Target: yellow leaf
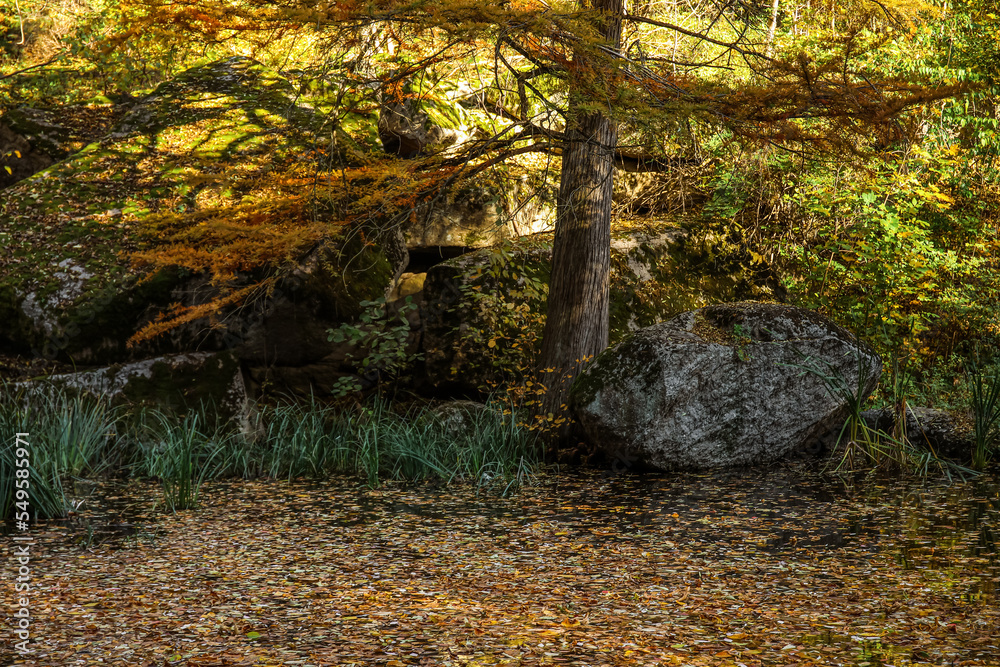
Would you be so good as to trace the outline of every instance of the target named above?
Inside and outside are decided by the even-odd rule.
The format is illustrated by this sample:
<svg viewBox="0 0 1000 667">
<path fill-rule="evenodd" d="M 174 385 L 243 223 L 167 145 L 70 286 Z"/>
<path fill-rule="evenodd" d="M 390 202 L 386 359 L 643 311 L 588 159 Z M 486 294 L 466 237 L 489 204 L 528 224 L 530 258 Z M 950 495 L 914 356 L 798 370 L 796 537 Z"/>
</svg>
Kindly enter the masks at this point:
<svg viewBox="0 0 1000 667">
<path fill-rule="evenodd" d="M 15 150 L 14 153 L 17 158 L 21 158 L 22 157 L 20 152 L 17 150 Z"/>
</svg>

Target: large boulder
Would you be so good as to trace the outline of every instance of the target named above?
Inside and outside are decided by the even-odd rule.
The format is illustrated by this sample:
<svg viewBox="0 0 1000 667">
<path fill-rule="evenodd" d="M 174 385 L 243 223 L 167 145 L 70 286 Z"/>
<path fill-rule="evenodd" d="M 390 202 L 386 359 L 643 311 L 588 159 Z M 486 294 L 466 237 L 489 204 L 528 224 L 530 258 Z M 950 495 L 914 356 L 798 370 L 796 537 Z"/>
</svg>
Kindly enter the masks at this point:
<svg viewBox="0 0 1000 667">
<path fill-rule="evenodd" d="M 321 159 L 316 145 L 325 129 L 323 115 L 299 102 L 294 84 L 248 58 L 235 57 L 187 70 L 132 105 L 103 137 L 45 170 L 6 189 L 0 207 L 0 351 L 65 360 L 82 365 L 104 365 L 181 352 L 233 350 L 244 363 L 260 366 L 299 366 L 317 362 L 333 352 L 327 340 L 327 329 L 362 312 L 361 301 L 381 297 L 407 262 L 401 234 L 367 230 L 344 239 L 325 239 L 298 258 L 291 258 L 275 290 L 255 295 L 249 302 L 181 326 L 153 340 L 129 347 L 127 339 L 173 305 L 195 307 L 220 296 L 219 288 L 206 277 L 177 269 L 144 275 L 130 266 L 132 252 L 156 242 L 155 215 L 172 211 L 194 212 L 244 206 L 255 194 L 231 182 L 266 183 L 277 166 Z M 35 145 L 56 132 L 42 116 L 21 114 L 19 125 Z M 237 289 L 265 277 L 264 268 L 237 277 Z"/>
<path fill-rule="evenodd" d="M 428 270 L 420 299 L 426 375 L 431 384 L 467 392 L 481 391 L 513 378 L 516 373 L 533 373 L 544 320 L 551 259 L 551 237 L 537 237 L 501 247 L 475 251 L 433 266 Z M 727 247 L 721 241 L 675 225 L 653 230 L 617 230 L 612 241 L 610 281 L 610 327 L 612 344 L 634 331 L 707 304 L 750 299 L 776 299 L 782 295 L 769 269 L 738 249 Z"/>
<path fill-rule="evenodd" d="M 239 424 L 246 422 L 250 414 L 251 407 L 239 362 L 233 354 L 192 353 L 163 356 L 125 364 L 118 364 L 93 370 L 53 375 L 12 385 L 13 390 L 30 394 L 48 394 L 55 391 L 72 395 L 84 395 L 105 401 L 111 406 L 150 407 L 176 412 L 182 412 L 203 407 L 223 421 L 232 420 Z"/>
<path fill-rule="evenodd" d="M 754 465 L 778 460 L 808 444 L 845 419 L 848 405 L 823 377 L 841 379 L 843 389 L 861 394 L 862 401 L 876 386 L 881 373 L 881 360 L 875 352 L 841 327 L 810 311 L 784 305 L 747 302 L 715 305 L 684 313 L 669 321 L 641 329 L 599 355 L 573 383 L 569 401 L 589 441 L 612 454 L 641 465 L 662 469 L 703 469 Z"/>
</svg>

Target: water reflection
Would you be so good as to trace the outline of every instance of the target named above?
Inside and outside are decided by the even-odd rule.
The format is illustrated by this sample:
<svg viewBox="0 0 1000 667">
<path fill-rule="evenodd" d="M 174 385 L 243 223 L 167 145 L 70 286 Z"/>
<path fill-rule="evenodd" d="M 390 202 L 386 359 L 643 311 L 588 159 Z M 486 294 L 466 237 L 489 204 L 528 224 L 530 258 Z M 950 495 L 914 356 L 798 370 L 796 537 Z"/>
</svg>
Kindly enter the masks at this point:
<svg viewBox="0 0 1000 667">
<path fill-rule="evenodd" d="M 843 478 L 792 465 L 771 470 L 691 474 L 612 474 L 590 471 L 561 474 L 510 499 L 480 498 L 456 502 L 438 489 L 411 488 L 404 499 L 373 498 L 353 507 L 351 512 L 332 520 L 338 526 L 357 526 L 391 514 L 444 523 L 460 518 L 473 519 L 484 537 L 500 537 L 510 531 L 512 522 L 521 527 L 544 525 L 550 534 L 605 543 L 647 541 L 653 543 L 668 541 L 705 554 L 741 552 L 780 557 L 807 550 L 813 558 L 823 559 L 849 547 L 854 554 L 890 554 L 902 568 L 936 570 L 965 580 L 965 596 L 996 595 L 999 576 L 998 543 L 1000 519 L 1000 485 L 995 477 L 955 483 L 884 478 Z"/>
</svg>

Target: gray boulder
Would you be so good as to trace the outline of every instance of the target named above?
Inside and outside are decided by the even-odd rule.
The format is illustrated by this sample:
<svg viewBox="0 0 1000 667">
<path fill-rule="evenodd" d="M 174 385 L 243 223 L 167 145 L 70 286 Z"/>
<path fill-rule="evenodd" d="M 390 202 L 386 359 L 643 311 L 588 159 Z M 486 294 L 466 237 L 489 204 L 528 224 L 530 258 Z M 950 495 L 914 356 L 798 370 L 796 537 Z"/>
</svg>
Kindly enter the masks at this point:
<svg viewBox="0 0 1000 667">
<path fill-rule="evenodd" d="M 13 385 L 15 390 L 28 394 L 50 395 L 53 391 L 75 395 L 88 395 L 105 401 L 109 404 L 136 407 L 147 406 L 177 412 L 183 412 L 204 405 L 223 420 L 234 420 L 241 425 L 247 421 L 251 409 L 239 361 L 233 354 L 191 353 L 164 356 L 74 373 L 58 374 Z"/>
<path fill-rule="evenodd" d="M 974 440 L 972 418 L 967 414 L 957 413 L 926 407 L 906 405 L 905 434 L 909 442 L 917 446 L 930 450 L 940 457 L 959 459 L 969 459 L 974 448 Z M 866 411 L 863 415 L 870 427 L 888 434 L 896 435 L 898 416 L 892 406 L 879 409 Z"/>
<path fill-rule="evenodd" d="M 875 388 L 881 373 L 881 360 L 875 352 L 836 324 L 810 311 L 783 305 L 746 302 L 710 306 L 684 313 L 671 320 L 639 330 L 599 355 L 574 383 L 569 401 L 589 441 L 610 453 L 640 465 L 663 469 L 704 469 L 753 465 L 779 460 L 817 438 L 847 417 L 845 400 L 831 393 L 820 375 L 802 370 L 809 365 L 826 375 L 842 377 L 847 388 L 860 388 L 864 398 Z"/>
</svg>

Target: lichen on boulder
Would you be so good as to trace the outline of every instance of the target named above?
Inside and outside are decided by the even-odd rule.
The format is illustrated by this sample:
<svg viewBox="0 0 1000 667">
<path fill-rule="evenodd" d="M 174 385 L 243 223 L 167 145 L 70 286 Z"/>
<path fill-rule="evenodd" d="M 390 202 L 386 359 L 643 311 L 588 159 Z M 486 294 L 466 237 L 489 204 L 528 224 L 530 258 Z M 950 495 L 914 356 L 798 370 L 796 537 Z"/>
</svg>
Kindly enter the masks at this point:
<svg viewBox="0 0 1000 667">
<path fill-rule="evenodd" d="M 839 377 L 848 388 L 858 388 L 861 401 L 876 387 L 881 371 L 881 360 L 871 348 L 834 323 L 810 311 L 780 304 L 735 303 L 715 305 L 684 313 L 671 320 L 639 330 L 599 355 L 577 378 L 570 391 L 570 404 L 590 442 L 620 459 L 659 469 L 705 469 L 754 465 L 776 461 L 816 439 L 846 417 L 846 402 L 821 376 Z"/>
</svg>

